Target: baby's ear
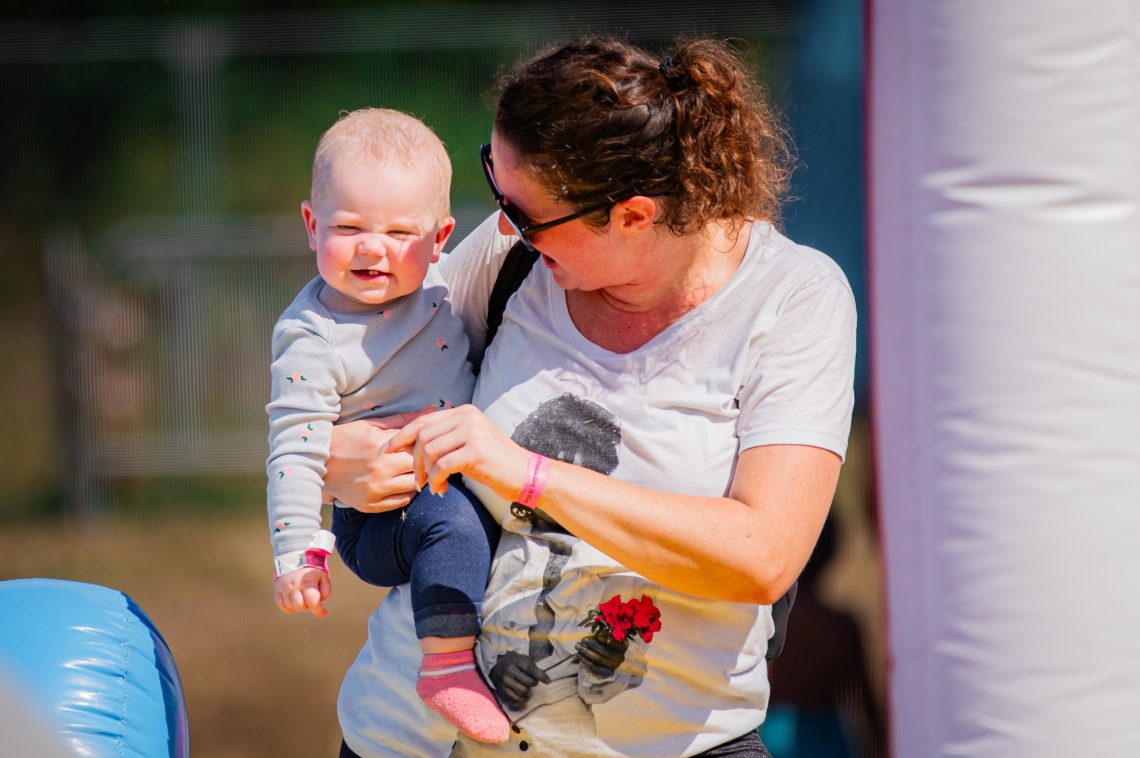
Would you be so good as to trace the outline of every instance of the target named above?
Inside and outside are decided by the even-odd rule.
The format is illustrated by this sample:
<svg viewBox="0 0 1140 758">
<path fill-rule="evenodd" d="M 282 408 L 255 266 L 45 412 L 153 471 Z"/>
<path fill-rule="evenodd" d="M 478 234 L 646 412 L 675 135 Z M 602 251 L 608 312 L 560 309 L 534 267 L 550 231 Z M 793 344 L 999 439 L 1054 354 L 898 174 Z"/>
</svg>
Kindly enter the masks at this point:
<svg viewBox="0 0 1140 758">
<path fill-rule="evenodd" d="M 443 221 L 438 228 L 435 236 L 432 260 L 433 263 L 438 262 L 445 245 L 455 228 L 455 219 L 449 215 Z"/>
<path fill-rule="evenodd" d="M 301 203 L 301 211 L 305 226 L 309 242 L 310 250 L 317 251 L 316 236 L 316 221 L 315 211 L 310 200 L 306 200 Z"/>
</svg>

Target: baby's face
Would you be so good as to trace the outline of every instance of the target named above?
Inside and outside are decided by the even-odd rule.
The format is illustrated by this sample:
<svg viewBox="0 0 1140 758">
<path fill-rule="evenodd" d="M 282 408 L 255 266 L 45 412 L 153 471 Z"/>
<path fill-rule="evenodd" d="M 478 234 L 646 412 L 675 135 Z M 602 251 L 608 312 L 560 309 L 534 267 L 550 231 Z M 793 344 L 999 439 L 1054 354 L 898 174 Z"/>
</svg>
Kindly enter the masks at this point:
<svg viewBox="0 0 1140 758">
<path fill-rule="evenodd" d="M 327 284 L 347 301 L 342 306 L 379 306 L 420 288 L 430 264 L 436 261 L 454 225 L 452 218 L 439 219 L 440 180 L 428 170 L 409 168 L 396 163 L 385 165 L 353 156 L 336 157 L 318 205 L 303 204 L 302 210 L 309 236 L 310 247 L 316 252 L 319 273 Z"/>
</svg>

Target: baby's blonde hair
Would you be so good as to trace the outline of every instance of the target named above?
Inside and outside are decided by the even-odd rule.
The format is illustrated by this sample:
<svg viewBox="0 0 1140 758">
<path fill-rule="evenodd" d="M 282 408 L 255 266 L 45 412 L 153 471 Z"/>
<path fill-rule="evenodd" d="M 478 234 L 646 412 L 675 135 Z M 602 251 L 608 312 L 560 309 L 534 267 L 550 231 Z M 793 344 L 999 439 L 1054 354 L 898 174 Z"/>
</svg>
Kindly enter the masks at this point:
<svg viewBox="0 0 1140 758">
<path fill-rule="evenodd" d="M 396 110 L 380 108 L 364 108 L 343 114 L 321 137 L 315 153 L 312 172 L 311 199 L 314 205 L 319 205 L 324 187 L 331 174 L 336 156 L 347 154 L 375 161 L 381 165 L 397 162 L 407 168 L 419 168 L 437 175 L 440 181 L 438 216 L 440 220 L 450 213 L 449 199 L 452 169 L 449 157 L 442 142 L 429 127 L 417 118 Z"/>
</svg>

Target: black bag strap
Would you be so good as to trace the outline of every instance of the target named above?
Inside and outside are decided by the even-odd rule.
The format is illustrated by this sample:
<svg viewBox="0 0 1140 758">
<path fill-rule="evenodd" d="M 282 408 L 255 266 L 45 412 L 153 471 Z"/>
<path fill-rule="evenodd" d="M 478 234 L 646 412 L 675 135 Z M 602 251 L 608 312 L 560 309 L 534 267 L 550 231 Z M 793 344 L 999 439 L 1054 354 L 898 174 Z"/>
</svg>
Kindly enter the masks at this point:
<svg viewBox="0 0 1140 758">
<path fill-rule="evenodd" d="M 516 291 L 532 269 L 538 257 L 537 251 L 528 250 L 521 242 L 516 242 L 507 253 L 489 297 L 487 317 L 487 327 L 484 345 L 484 355 L 501 324 L 506 304 L 511 295 Z M 475 374 L 479 371 L 480 366 L 474 366 Z"/>
</svg>

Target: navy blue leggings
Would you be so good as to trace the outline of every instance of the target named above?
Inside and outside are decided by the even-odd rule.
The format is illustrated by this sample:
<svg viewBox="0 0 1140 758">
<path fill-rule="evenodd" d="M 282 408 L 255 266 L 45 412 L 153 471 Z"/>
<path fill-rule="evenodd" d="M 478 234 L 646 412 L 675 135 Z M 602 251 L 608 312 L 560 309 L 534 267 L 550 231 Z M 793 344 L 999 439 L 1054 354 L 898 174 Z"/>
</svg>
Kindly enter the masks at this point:
<svg viewBox="0 0 1140 758">
<path fill-rule="evenodd" d="M 464 637 L 478 634 L 482 600 L 488 577 L 490 564 L 499 536 L 498 524 L 458 478 L 453 476 L 444 495 L 435 496 L 425 489 L 405 508 L 379 513 L 365 513 L 350 508 L 334 507 L 333 524 L 337 550 L 347 567 L 362 580 L 378 586 L 391 587 L 409 583 L 417 637 Z"/>
</svg>

